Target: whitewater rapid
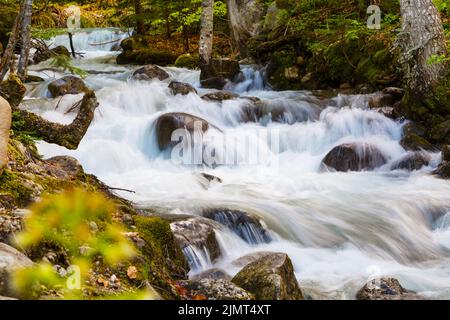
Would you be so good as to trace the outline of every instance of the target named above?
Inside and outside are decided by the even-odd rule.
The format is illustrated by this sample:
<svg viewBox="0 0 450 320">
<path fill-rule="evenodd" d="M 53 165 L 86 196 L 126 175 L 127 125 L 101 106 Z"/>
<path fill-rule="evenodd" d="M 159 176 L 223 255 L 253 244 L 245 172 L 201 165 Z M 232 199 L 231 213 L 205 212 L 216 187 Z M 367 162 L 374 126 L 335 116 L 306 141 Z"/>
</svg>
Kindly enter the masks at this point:
<svg viewBox="0 0 450 320">
<path fill-rule="evenodd" d="M 200 88 L 198 71 L 165 67 L 172 79 L 192 84 L 200 94 L 172 96 L 167 81 L 138 82 L 130 79 L 137 66 L 117 66 L 113 61 L 117 53 L 109 51 L 113 45 L 89 46 L 93 43 L 104 43 L 127 35 L 116 30 L 96 30 L 75 35 L 75 42 L 86 55 L 73 63 L 87 70 L 105 71 L 110 73 L 90 75 L 84 81 L 96 91 L 99 104 L 94 120 L 78 149 L 73 151 L 43 142 L 38 145 L 40 153 L 46 158 L 58 155 L 72 155 L 81 162 L 86 172 L 93 173 L 110 186 L 134 190 L 136 194 L 121 191 L 120 195 L 133 201 L 142 208 L 162 209 L 171 214 L 199 215 L 203 208 L 220 207 L 240 209 L 258 216 L 271 234 L 272 241 L 268 243 L 249 244 L 228 229 L 217 230 L 217 238 L 222 250 L 222 257 L 213 265 L 225 269 L 232 275 L 239 270 L 229 262 L 248 253 L 263 251 L 285 252 L 291 257 L 300 285 L 307 296 L 315 298 L 353 299 L 357 291 L 370 279 L 382 276 L 394 276 L 407 288 L 433 298 L 450 298 L 450 182 L 429 175 L 442 159 L 440 153 L 430 153 L 432 160 L 429 166 L 417 171 L 390 170 L 391 165 L 408 153 L 399 144 L 405 122 L 396 122 L 367 107 L 367 96 L 338 96 L 328 101 L 320 99 L 305 91 L 276 92 L 265 89 L 261 72 L 249 66 L 243 68 L 246 81 L 228 88 L 241 95 L 241 99 L 219 102 L 205 101 L 198 96 L 212 91 Z M 219 166 L 215 168 L 175 164 L 158 148 L 155 125 L 159 116 L 168 112 L 183 112 L 201 117 L 218 128 L 225 137 L 253 137 L 261 152 L 259 162 L 253 165 Z M 334 146 L 353 142 L 363 142 L 376 145 L 388 160 L 387 164 L 373 171 L 341 173 L 324 171 L 321 165 L 322 159 Z M 50 81 L 63 75 L 51 71 L 33 72 L 46 79 L 44 83 L 29 86 L 25 108 L 56 122 L 70 123 L 75 116 L 65 111 L 82 96 L 70 96 L 54 99 L 49 98 L 47 86 Z M 242 106 L 249 101 L 242 97 L 258 97 L 269 105 L 283 107 L 286 112 L 275 122 L 270 115 L 251 123 L 242 123 Z M 207 172 L 224 180 L 207 189 L 201 185 L 195 172 Z M 270 146 L 265 133 L 277 131 L 280 143 L 275 152 Z M 237 158 L 244 157 L 247 145 L 237 142 L 231 151 Z M 212 264 L 205 256 L 193 273 L 209 268 Z M 54 45 L 66 44 L 63 35 L 52 40 Z M 31 72 L 46 67 L 45 62 L 31 68 Z"/>
</svg>

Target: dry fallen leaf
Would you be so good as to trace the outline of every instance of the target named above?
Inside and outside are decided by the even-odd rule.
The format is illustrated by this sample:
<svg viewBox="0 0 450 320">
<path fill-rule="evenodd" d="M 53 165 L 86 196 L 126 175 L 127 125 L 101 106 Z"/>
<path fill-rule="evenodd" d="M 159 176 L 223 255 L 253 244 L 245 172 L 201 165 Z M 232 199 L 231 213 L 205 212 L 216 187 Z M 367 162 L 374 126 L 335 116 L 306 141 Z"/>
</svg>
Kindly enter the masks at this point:
<svg viewBox="0 0 450 320">
<path fill-rule="evenodd" d="M 127 276 L 131 279 L 135 279 L 137 278 L 137 274 L 138 272 L 136 267 L 134 266 L 130 266 L 129 268 L 128 266 L 127 272 Z"/>
</svg>

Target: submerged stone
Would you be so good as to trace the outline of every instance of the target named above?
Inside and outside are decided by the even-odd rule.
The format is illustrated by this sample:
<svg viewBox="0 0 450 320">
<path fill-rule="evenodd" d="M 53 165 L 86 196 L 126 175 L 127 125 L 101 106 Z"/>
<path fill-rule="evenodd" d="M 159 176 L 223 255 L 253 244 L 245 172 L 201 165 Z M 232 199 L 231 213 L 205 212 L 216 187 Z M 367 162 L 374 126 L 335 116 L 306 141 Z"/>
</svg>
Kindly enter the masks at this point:
<svg viewBox="0 0 450 320">
<path fill-rule="evenodd" d="M 353 171 L 372 170 L 385 164 L 387 161 L 386 157 L 382 154 L 380 150 L 374 146 L 364 143 L 350 143 L 338 146 L 332 149 L 326 156 L 323 161 L 326 166 L 342 172 Z"/>
</svg>

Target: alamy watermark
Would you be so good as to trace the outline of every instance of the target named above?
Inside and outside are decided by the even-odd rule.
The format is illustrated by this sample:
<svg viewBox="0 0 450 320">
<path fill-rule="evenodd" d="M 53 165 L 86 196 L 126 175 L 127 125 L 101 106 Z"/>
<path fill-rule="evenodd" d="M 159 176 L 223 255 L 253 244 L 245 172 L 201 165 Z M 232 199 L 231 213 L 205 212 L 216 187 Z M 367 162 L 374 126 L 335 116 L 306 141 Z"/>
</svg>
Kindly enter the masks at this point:
<svg viewBox="0 0 450 320">
<path fill-rule="evenodd" d="M 81 11 L 79 7 L 74 5 L 72 5 L 65 10 L 66 12 L 69 16 L 67 19 L 66 24 L 68 29 L 71 30 L 79 29 L 81 26 Z"/>
<path fill-rule="evenodd" d="M 382 16 L 381 8 L 377 5 L 370 5 L 367 9 L 367 14 L 370 15 L 367 20 L 367 28 L 374 30 L 380 30 L 381 28 L 381 14 Z"/>
<path fill-rule="evenodd" d="M 183 128 L 173 131 L 171 138 L 173 145 L 171 152 L 171 159 L 175 164 L 194 165 L 206 165 L 210 167 L 214 167 L 224 165 L 228 166 L 259 165 L 270 163 L 271 166 L 275 165 L 278 158 L 271 156 L 280 153 L 280 133 L 278 129 L 271 129 L 265 128 L 242 131 L 229 131 L 225 133 L 215 130 L 210 130 L 205 133 L 202 130 L 202 121 L 195 121 L 193 126 L 194 130 L 188 130 Z"/>
</svg>

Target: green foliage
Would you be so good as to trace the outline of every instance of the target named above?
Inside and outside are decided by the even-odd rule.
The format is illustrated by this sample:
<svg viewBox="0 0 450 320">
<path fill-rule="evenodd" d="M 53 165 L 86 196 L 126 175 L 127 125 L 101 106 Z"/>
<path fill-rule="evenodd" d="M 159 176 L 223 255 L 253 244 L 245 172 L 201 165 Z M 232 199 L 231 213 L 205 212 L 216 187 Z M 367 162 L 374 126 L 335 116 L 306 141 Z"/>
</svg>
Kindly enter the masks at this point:
<svg viewBox="0 0 450 320">
<path fill-rule="evenodd" d="M 17 244 L 24 249 L 31 248 L 43 243 L 50 243 L 65 250 L 70 258 L 70 263 L 74 272 L 73 276 L 80 276 L 76 282 L 80 286 L 74 288 L 67 285 L 72 280 L 70 272 L 68 278 L 59 275 L 48 262 L 42 261 L 29 268 L 18 270 L 14 275 L 14 285 L 17 291 L 27 297 L 38 297 L 44 292 L 54 291 L 63 298 L 78 299 L 83 298 L 83 291 L 86 287 L 86 281 L 93 266 L 93 262 L 100 257 L 106 265 L 111 266 L 133 257 L 135 253 L 133 246 L 123 234 L 121 226 L 113 221 L 114 205 L 102 195 L 94 193 L 87 193 L 79 189 L 75 189 L 59 194 L 48 196 L 31 207 L 32 213 L 26 218 L 24 231 L 17 236 Z"/>
<path fill-rule="evenodd" d="M 40 140 L 40 137 L 35 133 L 30 131 L 29 132 L 27 127 L 25 126 L 25 122 L 22 117 L 20 111 L 13 111 L 12 114 L 12 122 L 11 129 L 13 132 L 15 138 L 24 144 L 30 146 L 34 145 L 34 143 L 38 140 Z"/>
<path fill-rule="evenodd" d="M 70 73 L 78 75 L 83 78 L 85 78 L 88 74 L 87 72 L 80 68 L 73 66 L 71 58 L 63 54 L 55 54 L 50 60 L 50 66 L 54 68 L 60 69 L 63 72 L 69 71 Z"/>
<path fill-rule="evenodd" d="M 433 2 L 440 13 L 450 14 L 450 3 L 447 1 L 449 0 L 433 0 Z"/>
</svg>

